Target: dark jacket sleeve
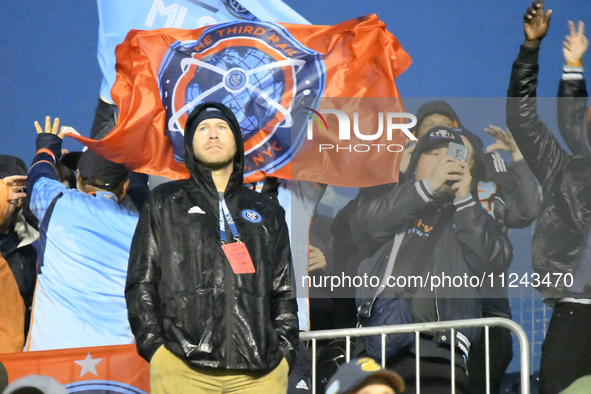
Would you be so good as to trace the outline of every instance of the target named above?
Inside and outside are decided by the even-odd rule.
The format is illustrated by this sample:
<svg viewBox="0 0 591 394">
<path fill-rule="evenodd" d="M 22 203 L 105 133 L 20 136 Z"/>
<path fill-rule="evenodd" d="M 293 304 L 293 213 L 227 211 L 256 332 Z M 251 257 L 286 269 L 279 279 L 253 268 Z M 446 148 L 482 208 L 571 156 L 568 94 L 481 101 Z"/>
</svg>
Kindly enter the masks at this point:
<svg viewBox="0 0 591 394">
<path fill-rule="evenodd" d="M 135 231 L 131 246 L 125 294 L 131 328 L 136 340 L 138 353 L 149 362 L 156 351 L 164 342 L 162 320 L 159 310 L 160 300 L 158 290 L 161 275 L 159 255 L 159 243 L 157 231 L 158 227 L 158 218 L 157 205 L 153 198 L 149 198 L 140 215 L 138 224 Z"/>
<path fill-rule="evenodd" d="M 39 221 L 43 220 L 48 209 L 56 197 L 68 189 L 59 182 L 55 166 L 61 155 L 62 139 L 55 135 L 48 133 L 42 133 L 37 136 L 36 142 L 37 152 L 35 156 L 27 178 L 27 193 L 29 200 L 29 207 L 31 211 Z M 44 178 L 51 180 L 48 182 L 38 182 Z"/>
<path fill-rule="evenodd" d="M 559 84 L 557 106 L 558 125 L 560 133 L 566 144 L 574 155 L 584 155 L 589 153 L 582 147 L 589 146 L 587 135 L 585 132 L 585 126 L 587 106 L 587 99 L 588 95 L 585 80 L 581 79 L 567 80 L 561 79 Z"/>
<path fill-rule="evenodd" d="M 280 348 L 289 365 L 291 370 L 295 360 L 295 353 L 298 348 L 299 334 L 297 314 L 297 305 L 295 295 L 295 287 L 293 274 L 291 253 L 289 239 L 288 227 L 283 217 L 281 219 L 280 230 L 276 246 L 276 258 L 277 264 L 275 268 L 273 284 L 273 289 L 271 301 L 271 316 L 275 330 L 277 334 Z"/>
<path fill-rule="evenodd" d="M 524 228 L 530 225 L 537 217 L 541 204 L 541 198 L 535 178 L 533 174 L 524 160 L 520 160 L 510 164 L 505 172 L 499 172 L 494 175 L 493 180 L 497 187 L 497 200 L 501 200 L 495 203 L 495 218 L 503 222 L 506 228 Z"/>
<path fill-rule="evenodd" d="M 407 181 L 398 184 L 377 196 L 368 194 L 359 196 L 356 210 L 351 217 L 350 225 L 352 238 L 360 248 L 361 258 L 369 257 L 385 243 L 393 238 L 400 231 L 402 226 L 407 225 L 425 208 L 429 199 L 433 197 L 434 193 L 426 181 L 417 182 Z"/>
<path fill-rule="evenodd" d="M 473 272 L 502 272 L 509 268 L 513 257 L 512 246 L 504 227 L 483 209 L 481 204 L 471 195 L 464 198 L 455 200 L 454 204 L 456 208 L 453 219 L 456 226 L 456 233 L 463 250 L 465 260 Z"/>
<path fill-rule="evenodd" d="M 538 56 L 539 48 L 529 48 L 522 46 L 518 57 L 513 64 L 508 92 L 506 110 L 507 124 L 530 169 L 545 189 L 554 180 L 561 176 L 569 155 L 560 145 L 547 127 L 539 118 L 537 112 L 536 90 L 538 79 Z"/>
</svg>

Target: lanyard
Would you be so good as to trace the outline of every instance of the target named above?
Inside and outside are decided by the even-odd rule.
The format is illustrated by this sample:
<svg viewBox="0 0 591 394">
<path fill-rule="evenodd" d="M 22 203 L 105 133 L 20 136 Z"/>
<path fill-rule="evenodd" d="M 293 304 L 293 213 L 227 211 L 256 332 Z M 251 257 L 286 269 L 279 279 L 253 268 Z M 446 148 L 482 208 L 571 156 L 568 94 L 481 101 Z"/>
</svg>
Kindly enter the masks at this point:
<svg viewBox="0 0 591 394">
<path fill-rule="evenodd" d="M 220 237 L 223 244 L 227 242 L 226 230 L 225 223 L 228 223 L 228 227 L 229 226 L 234 239 L 238 242 L 240 241 L 240 237 L 236 226 L 232 218 L 229 210 L 226 204 L 224 199 L 219 201 L 219 217 L 220 233 Z"/>
</svg>

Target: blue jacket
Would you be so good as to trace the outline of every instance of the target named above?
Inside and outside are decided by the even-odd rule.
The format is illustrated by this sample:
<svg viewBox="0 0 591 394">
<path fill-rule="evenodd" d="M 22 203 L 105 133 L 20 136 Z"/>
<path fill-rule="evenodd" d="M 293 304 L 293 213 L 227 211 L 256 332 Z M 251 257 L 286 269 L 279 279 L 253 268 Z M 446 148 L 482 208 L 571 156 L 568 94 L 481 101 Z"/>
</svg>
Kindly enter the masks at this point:
<svg viewBox="0 0 591 394">
<path fill-rule="evenodd" d="M 58 181 L 54 167 L 56 154 L 51 154 L 49 149 L 43 149 L 36 155 L 28 179 L 28 193 L 31 197 L 30 209 L 40 221 L 40 240 L 38 250 L 38 275 L 30 330 L 25 347 L 25 351 L 113 345 L 135 343 L 128 321 L 124 293 L 130 245 L 139 216 L 119 205 L 114 194 L 107 192 L 88 194 L 67 188 Z M 58 137 L 48 134 L 42 135 L 41 140 L 50 140 Z"/>
</svg>

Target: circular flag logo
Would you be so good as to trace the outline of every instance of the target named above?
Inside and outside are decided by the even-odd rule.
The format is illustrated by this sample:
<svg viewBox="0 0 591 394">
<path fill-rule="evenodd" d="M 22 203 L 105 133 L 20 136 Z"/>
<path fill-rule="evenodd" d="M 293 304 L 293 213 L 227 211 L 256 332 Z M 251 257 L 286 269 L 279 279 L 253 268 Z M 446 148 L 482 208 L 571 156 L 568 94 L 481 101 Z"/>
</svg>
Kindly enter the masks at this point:
<svg viewBox="0 0 591 394">
<path fill-rule="evenodd" d="M 250 222 L 254 223 L 258 223 L 261 222 L 262 218 L 261 218 L 260 214 L 253 210 L 250 210 L 246 209 L 248 210 L 243 210 L 242 213 L 243 218 Z"/>
<path fill-rule="evenodd" d="M 71 383 L 65 386 L 69 393 L 92 394 L 147 394 L 146 392 L 130 385 L 115 381 L 99 380 L 93 380 L 91 381 L 86 381 Z"/>
<path fill-rule="evenodd" d="M 165 132 L 172 142 L 175 160 L 182 163 L 184 155 L 184 128 L 188 115 L 198 105 L 205 102 L 219 102 L 230 108 L 238 120 L 243 135 L 245 155 L 245 178 L 258 171 L 271 172 L 285 166 L 303 143 L 306 122 L 293 120 L 300 106 L 314 106 L 324 92 L 325 80 L 324 65 L 321 54 L 303 46 L 281 25 L 265 22 L 229 22 L 204 29 L 198 41 L 178 41 L 172 44 L 163 59 L 158 75 L 158 84 L 166 114 Z"/>
</svg>

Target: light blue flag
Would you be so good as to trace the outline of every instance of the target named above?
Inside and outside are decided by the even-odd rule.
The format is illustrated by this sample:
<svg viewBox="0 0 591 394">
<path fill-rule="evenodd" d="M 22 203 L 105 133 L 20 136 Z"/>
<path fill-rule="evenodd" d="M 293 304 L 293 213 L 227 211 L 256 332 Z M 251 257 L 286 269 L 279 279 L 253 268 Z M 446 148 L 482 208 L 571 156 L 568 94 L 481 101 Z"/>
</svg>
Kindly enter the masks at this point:
<svg viewBox="0 0 591 394">
<path fill-rule="evenodd" d="M 112 103 L 110 91 L 116 79 L 115 62 L 115 47 L 123 41 L 129 31 L 133 29 L 144 30 L 151 30 L 159 28 L 171 28 L 194 29 L 223 22 L 240 20 L 255 21 L 268 21 L 303 24 L 309 24 L 308 21 L 280 0 L 243 0 L 239 2 L 235 0 L 97 0 L 99 16 L 99 26 L 98 59 L 103 76 L 100 93 L 103 100 Z"/>
</svg>

